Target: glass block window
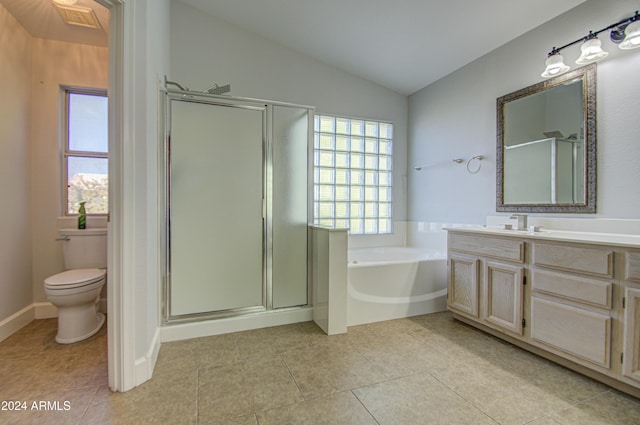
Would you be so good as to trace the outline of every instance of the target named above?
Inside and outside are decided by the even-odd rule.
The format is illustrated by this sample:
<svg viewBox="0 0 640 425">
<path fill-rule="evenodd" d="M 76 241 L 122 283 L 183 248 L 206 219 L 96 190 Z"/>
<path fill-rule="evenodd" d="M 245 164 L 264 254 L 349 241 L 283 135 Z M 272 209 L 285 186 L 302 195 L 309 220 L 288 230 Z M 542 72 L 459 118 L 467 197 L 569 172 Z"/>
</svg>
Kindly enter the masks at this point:
<svg viewBox="0 0 640 425">
<path fill-rule="evenodd" d="M 316 115 L 314 119 L 314 224 L 332 228 L 349 228 L 349 234 L 387 234 L 392 232 L 392 153 L 393 125 L 389 123 L 321 115 Z"/>
<path fill-rule="evenodd" d="M 89 89 L 66 89 L 65 94 L 65 120 L 64 124 L 65 134 L 63 157 L 64 179 L 63 177 L 64 211 L 67 215 L 77 214 L 80 202 L 85 201 L 86 214 L 107 214 L 108 210 L 108 100 L 106 91 Z"/>
</svg>

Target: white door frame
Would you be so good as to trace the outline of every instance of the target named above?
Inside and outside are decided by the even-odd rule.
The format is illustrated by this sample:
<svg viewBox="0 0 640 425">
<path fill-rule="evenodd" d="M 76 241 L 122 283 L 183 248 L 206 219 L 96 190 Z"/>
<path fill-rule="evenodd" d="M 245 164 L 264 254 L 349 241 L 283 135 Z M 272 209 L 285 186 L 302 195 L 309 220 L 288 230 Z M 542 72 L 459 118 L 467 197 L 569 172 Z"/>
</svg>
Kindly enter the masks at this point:
<svg viewBox="0 0 640 425">
<path fill-rule="evenodd" d="M 135 367 L 135 343 L 134 339 L 135 317 L 135 293 L 132 254 L 134 243 L 133 232 L 125 226 L 132 221 L 126 218 L 132 216 L 131 188 L 133 180 L 132 166 L 125 158 L 133 158 L 132 143 L 124 143 L 133 140 L 133 124 L 130 117 L 133 103 L 132 58 L 133 15 L 131 11 L 131 1 L 119 0 L 94 0 L 110 10 L 109 33 L 108 71 L 109 121 L 109 211 L 108 234 L 108 281 L 107 286 L 108 308 L 108 367 L 109 387 L 114 391 L 124 392 L 136 386 Z"/>
</svg>

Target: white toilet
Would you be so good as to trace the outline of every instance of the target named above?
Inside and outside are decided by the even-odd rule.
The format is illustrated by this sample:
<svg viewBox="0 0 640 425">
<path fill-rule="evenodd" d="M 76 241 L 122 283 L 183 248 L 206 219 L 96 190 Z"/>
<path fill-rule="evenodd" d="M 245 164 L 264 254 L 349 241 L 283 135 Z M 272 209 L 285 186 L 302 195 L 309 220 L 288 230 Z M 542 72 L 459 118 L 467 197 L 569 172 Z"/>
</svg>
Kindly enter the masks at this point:
<svg viewBox="0 0 640 425">
<path fill-rule="evenodd" d="M 105 322 L 105 314 L 98 312 L 98 303 L 101 291 L 106 281 L 107 251 L 107 228 L 97 229 L 63 229 L 59 230 L 63 246 L 63 254 L 66 271 L 49 277 L 44 280 L 44 290 L 49 300 L 58 310 L 58 329 L 55 341 L 62 344 L 68 344 L 80 341 L 90 337 L 99 331 Z"/>
</svg>

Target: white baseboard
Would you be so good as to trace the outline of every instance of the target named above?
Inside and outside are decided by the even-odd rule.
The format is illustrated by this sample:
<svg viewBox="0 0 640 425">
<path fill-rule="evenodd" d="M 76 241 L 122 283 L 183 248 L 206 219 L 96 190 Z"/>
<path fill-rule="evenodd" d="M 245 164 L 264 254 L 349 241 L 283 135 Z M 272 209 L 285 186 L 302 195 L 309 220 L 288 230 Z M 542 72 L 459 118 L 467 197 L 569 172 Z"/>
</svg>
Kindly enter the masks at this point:
<svg viewBox="0 0 640 425">
<path fill-rule="evenodd" d="M 313 307 L 306 307 L 281 310 L 275 310 L 249 315 L 197 322 L 174 324 L 166 325 L 161 328 L 161 342 L 167 342 L 195 338 L 248 330 L 282 325 L 310 321 L 312 320 L 313 311 Z"/>
<path fill-rule="evenodd" d="M 0 322 L 0 341 L 4 340 L 34 320 L 39 319 L 44 319 L 57 318 L 58 314 L 58 310 L 54 305 L 47 301 L 33 303 L 27 306 L 10 316 Z M 105 297 L 99 301 L 99 311 L 105 313 L 107 310 L 107 301 Z"/>
<path fill-rule="evenodd" d="M 33 304 L 22 309 L 10 316 L 0 322 L 0 341 L 2 341 L 9 337 L 35 319 Z"/>
<path fill-rule="evenodd" d="M 136 360 L 135 363 L 135 386 L 140 385 L 150 379 L 151 379 L 155 366 L 159 352 L 161 343 L 160 342 L 160 328 L 157 328 L 149 348 L 145 356 Z"/>
</svg>

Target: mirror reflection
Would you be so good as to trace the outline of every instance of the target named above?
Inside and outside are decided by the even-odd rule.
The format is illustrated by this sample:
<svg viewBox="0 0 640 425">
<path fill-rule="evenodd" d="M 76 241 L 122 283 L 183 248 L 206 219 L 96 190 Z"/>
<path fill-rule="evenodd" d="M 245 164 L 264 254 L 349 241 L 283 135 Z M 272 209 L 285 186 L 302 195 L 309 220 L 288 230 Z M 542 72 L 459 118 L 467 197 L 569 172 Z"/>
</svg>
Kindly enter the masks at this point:
<svg viewBox="0 0 640 425">
<path fill-rule="evenodd" d="M 582 79 L 577 79 L 556 87 L 505 104 L 504 111 L 505 124 L 504 129 L 504 201 L 508 204 L 536 203 L 549 204 L 584 202 L 583 186 L 584 142 L 584 123 L 582 87 Z"/>
<path fill-rule="evenodd" d="M 498 211 L 555 212 L 595 212 L 595 79 L 595 64 L 553 79 L 498 98 Z"/>
</svg>

